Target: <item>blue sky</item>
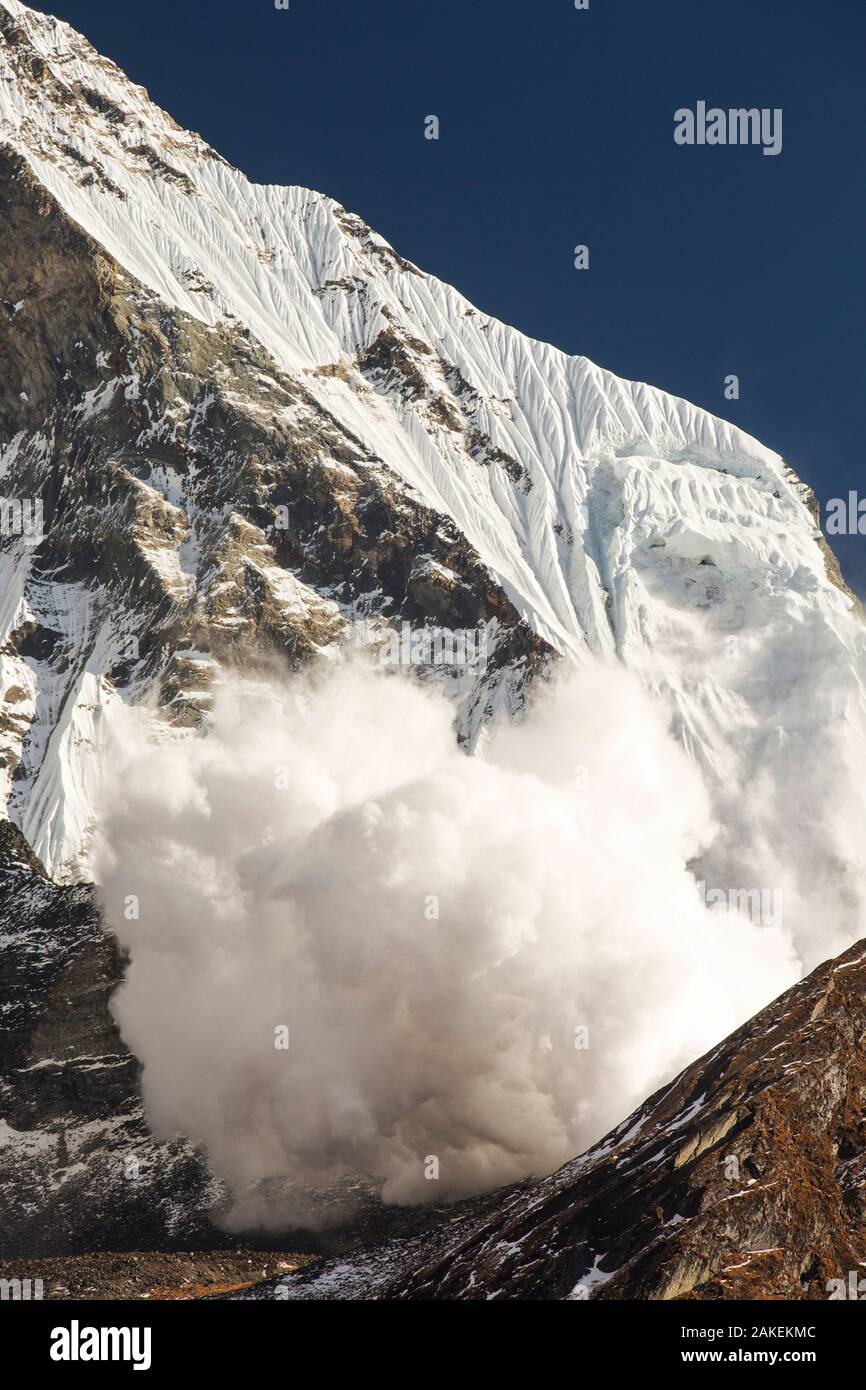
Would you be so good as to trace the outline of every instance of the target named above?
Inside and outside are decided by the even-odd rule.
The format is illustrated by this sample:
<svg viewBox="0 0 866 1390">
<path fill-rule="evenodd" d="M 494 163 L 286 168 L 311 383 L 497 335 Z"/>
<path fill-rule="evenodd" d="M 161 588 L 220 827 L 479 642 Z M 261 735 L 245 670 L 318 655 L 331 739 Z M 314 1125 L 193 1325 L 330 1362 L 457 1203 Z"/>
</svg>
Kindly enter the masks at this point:
<svg viewBox="0 0 866 1390">
<path fill-rule="evenodd" d="M 290 0 L 289 11 L 276 11 L 272 0 L 150 0 L 140 6 L 109 0 L 43 0 L 43 7 L 74 24 L 186 126 L 196 129 L 251 178 L 317 187 L 359 213 L 406 256 L 457 287 L 487 312 L 625 376 L 649 381 L 733 420 L 782 453 L 824 501 L 856 488 L 866 497 L 863 457 L 866 0 L 593 0 L 579 13 L 571 0 Z M 754 147 L 680 147 L 673 142 L 674 111 L 702 100 L 710 106 L 783 108 L 783 150 L 776 158 Z M 865 536 L 833 539 L 850 582 L 866 595 Z M 589 245 L 590 270 L 574 270 L 576 244 Z M 440 118 L 440 141 L 424 140 L 424 117 Z M 724 399 L 724 377 L 739 376 L 740 401 Z"/>
</svg>

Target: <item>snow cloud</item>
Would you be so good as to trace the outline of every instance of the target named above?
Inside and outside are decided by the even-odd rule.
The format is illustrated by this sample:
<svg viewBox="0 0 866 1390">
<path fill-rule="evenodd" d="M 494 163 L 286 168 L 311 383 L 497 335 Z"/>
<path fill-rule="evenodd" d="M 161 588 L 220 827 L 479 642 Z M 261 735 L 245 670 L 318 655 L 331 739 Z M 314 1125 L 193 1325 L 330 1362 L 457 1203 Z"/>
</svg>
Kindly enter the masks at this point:
<svg viewBox="0 0 866 1390">
<path fill-rule="evenodd" d="M 716 832 L 700 776 L 668 732 L 663 709 L 622 669 L 594 664 L 540 691 L 524 723 L 498 729 L 474 758 L 457 750 L 446 700 L 408 679 L 353 661 L 291 682 L 225 682 L 217 699 L 210 734 L 155 747 L 132 717 L 113 759 L 98 866 L 107 918 L 131 957 L 114 1009 L 125 1039 L 144 1063 L 145 1100 L 157 1134 L 185 1133 L 206 1147 L 213 1170 L 235 1193 L 236 1220 L 280 1223 L 291 1214 L 261 1194 L 286 1181 L 322 1188 L 350 1175 L 369 1174 L 388 1202 L 411 1203 L 458 1197 L 551 1169 L 598 1139 L 643 1097 L 799 977 L 799 965 L 781 927 L 707 909 L 690 865 Z"/>
</svg>

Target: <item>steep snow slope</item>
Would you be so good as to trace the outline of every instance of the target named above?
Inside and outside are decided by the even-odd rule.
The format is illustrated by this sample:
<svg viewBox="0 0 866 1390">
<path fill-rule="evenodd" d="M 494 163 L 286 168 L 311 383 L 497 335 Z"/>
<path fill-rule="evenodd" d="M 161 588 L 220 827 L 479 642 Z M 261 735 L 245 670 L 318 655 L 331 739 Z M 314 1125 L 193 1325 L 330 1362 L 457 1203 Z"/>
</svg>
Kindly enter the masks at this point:
<svg viewBox="0 0 866 1390">
<path fill-rule="evenodd" d="M 0 141 L 12 146 L 72 218 L 161 299 L 207 325 L 244 327 L 357 445 L 358 460 L 390 470 L 432 510 L 454 524 L 533 631 L 566 659 L 616 655 L 671 703 L 674 724 L 713 785 L 722 830 L 701 869 L 709 887 L 782 889 L 787 917 L 812 961 L 854 940 L 862 921 L 863 852 L 859 844 L 866 751 L 864 629 L 817 530 L 809 493 L 778 456 L 736 428 L 679 399 L 535 342 L 477 311 L 456 292 L 410 265 L 359 219 L 319 193 L 251 184 L 196 136 L 184 131 L 70 28 L 10 0 L 0 0 Z M 817 863 L 834 865 L 832 877 L 817 878 Z"/>
</svg>

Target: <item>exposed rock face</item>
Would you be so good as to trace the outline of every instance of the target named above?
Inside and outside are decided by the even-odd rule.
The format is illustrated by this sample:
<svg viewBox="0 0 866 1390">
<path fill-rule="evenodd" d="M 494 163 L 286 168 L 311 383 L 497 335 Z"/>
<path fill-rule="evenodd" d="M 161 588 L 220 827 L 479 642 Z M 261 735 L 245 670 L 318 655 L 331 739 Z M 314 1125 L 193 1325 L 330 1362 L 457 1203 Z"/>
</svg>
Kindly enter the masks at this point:
<svg viewBox="0 0 866 1390">
<path fill-rule="evenodd" d="M 109 998 L 123 970 L 112 940 L 103 932 L 89 887 L 58 887 L 47 879 L 23 839 L 7 824 L 0 836 L 0 1197 L 0 1253 L 37 1256 L 93 1249 L 178 1248 L 190 1243 L 226 1243 L 209 1224 L 208 1211 L 220 1198 L 203 1162 L 183 1141 L 158 1145 L 148 1133 L 139 1096 L 139 1067 L 120 1039 L 109 1012 Z"/>
<path fill-rule="evenodd" d="M 841 957 L 822 966 L 645 1103 L 602 1142 L 543 1182 L 517 1186 L 479 1204 L 465 1203 L 444 1214 L 429 1234 L 377 1247 L 367 1255 L 307 1271 L 285 1283 L 282 1293 L 292 1298 L 533 1299 L 826 1299 L 866 1258 L 866 944 L 862 941 Z"/>
</svg>

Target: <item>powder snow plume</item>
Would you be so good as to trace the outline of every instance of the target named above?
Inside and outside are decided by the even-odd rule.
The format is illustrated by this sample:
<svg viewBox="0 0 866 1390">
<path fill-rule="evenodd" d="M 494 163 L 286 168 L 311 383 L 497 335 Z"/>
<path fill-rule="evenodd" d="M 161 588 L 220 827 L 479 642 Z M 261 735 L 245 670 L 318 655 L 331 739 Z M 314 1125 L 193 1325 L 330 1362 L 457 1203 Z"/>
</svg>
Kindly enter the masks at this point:
<svg viewBox="0 0 866 1390">
<path fill-rule="evenodd" d="M 113 760 L 98 868 L 108 920 L 131 957 L 114 1009 L 124 1037 L 143 1063 L 148 1117 L 159 1136 L 183 1132 L 202 1145 L 246 1217 L 276 1223 L 286 1214 L 257 1207 L 256 1191 L 275 1178 L 321 1187 L 349 1174 L 371 1175 L 389 1202 L 412 1203 L 458 1197 L 551 1169 L 595 1141 L 653 1089 L 799 977 L 798 961 L 782 929 L 707 910 L 687 865 L 715 833 L 700 776 L 666 730 L 663 712 L 627 672 L 600 665 L 569 674 L 539 693 L 525 721 L 495 731 L 478 757 L 457 750 L 446 700 L 404 678 L 348 662 L 327 673 L 270 684 L 228 681 L 220 689 L 209 734 L 155 747 L 132 721 Z"/>
</svg>

